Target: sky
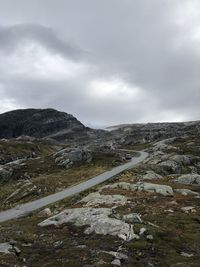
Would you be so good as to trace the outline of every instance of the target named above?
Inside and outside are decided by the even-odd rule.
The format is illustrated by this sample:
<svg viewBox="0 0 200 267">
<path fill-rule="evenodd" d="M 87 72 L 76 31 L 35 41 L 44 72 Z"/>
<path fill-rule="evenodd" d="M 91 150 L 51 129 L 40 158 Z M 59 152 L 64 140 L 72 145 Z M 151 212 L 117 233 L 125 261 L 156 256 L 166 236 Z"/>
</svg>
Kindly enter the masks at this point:
<svg viewBox="0 0 200 267">
<path fill-rule="evenodd" d="M 177 121 L 200 120 L 200 0 L 72 0 L 0 0 L 0 113 L 19 108 L 53 108 L 72 114 L 87 126 L 102 127 L 123 123 Z"/>
</svg>

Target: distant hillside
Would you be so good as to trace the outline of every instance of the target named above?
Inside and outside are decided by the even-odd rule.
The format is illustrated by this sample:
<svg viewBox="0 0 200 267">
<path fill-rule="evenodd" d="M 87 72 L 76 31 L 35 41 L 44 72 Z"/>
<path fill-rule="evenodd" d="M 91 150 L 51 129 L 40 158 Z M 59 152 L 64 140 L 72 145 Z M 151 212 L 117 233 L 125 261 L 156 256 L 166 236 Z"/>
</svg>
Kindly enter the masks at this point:
<svg viewBox="0 0 200 267">
<path fill-rule="evenodd" d="M 133 145 L 137 143 L 142 143 L 155 141 L 173 137 L 194 137 L 200 136 L 200 121 L 192 121 L 190 122 L 180 122 L 166 123 L 168 122 L 161 123 L 157 123 L 135 124 L 126 124 L 113 126 L 109 127 L 110 132 L 118 144 L 127 145 Z"/>
<path fill-rule="evenodd" d="M 19 110 L 16 110 L 0 114 L 0 139 L 5 138 L 9 139 L 12 138 L 16 138 L 20 136 L 28 136 L 38 138 L 50 137 L 56 139 L 74 138 L 79 135 L 81 135 L 88 130 L 80 121 L 79 122 L 76 118 L 69 114 L 52 109 L 23 109 Z"/>
</svg>

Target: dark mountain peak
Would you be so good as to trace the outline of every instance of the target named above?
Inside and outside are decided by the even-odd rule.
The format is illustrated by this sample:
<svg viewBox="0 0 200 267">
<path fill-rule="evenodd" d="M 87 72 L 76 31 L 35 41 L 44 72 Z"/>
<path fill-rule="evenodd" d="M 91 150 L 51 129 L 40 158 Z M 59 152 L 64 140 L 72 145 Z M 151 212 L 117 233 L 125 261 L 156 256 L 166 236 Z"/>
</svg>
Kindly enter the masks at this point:
<svg viewBox="0 0 200 267">
<path fill-rule="evenodd" d="M 7 112 L 0 115 L 0 138 L 15 138 L 24 135 L 38 138 L 51 137 L 57 136 L 57 139 L 64 135 L 70 135 L 70 139 L 78 132 L 85 131 L 86 127 L 72 115 L 67 113 L 58 111 L 50 108 L 46 109 L 36 109 L 30 108 L 32 109 L 20 109 Z"/>
</svg>

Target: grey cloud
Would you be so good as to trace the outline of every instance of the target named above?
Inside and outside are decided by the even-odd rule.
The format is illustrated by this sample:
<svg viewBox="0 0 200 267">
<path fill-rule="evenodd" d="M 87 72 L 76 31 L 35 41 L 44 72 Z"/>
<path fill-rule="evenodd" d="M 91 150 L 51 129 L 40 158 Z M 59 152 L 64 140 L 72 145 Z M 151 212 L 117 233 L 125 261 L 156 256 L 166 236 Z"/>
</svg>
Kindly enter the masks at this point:
<svg viewBox="0 0 200 267">
<path fill-rule="evenodd" d="M 31 106 L 42 107 L 51 106 L 77 115 L 81 120 L 95 124 L 104 124 L 128 122 L 139 122 L 151 120 L 174 120 L 174 118 L 191 119 L 200 119 L 199 103 L 200 99 L 200 83 L 199 79 L 200 61 L 200 39 L 194 39 L 191 34 L 200 23 L 199 16 L 194 14 L 198 8 L 193 8 L 191 12 L 187 5 L 199 5 L 198 1 L 194 0 L 188 1 L 146 0 L 103 0 L 99 1 L 89 0 L 62 0 L 58 1 L 54 0 L 20 0 L 15 3 L 10 0 L 1 2 L 0 21 L 4 26 L 0 26 L 0 53 L 9 53 L 16 50 L 18 45 L 23 46 L 23 40 L 38 42 L 49 50 L 49 53 L 58 54 L 65 59 L 74 60 L 77 64 L 86 63 L 90 69 L 85 73 L 68 79 L 62 79 L 54 81 L 35 77 L 20 77 L 9 75 L 9 71 L 0 65 L 0 82 L 3 86 L 4 94 L 10 97 L 14 97 L 19 105 L 26 107 Z M 91 81 L 99 80 L 110 81 L 113 77 L 123 81 L 130 88 L 139 87 L 143 93 L 143 98 L 130 102 L 127 95 L 127 101 L 119 101 L 114 94 L 101 100 L 96 97 L 91 98 L 88 88 Z M 181 20 L 185 20 L 184 24 Z"/>
<path fill-rule="evenodd" d="M 23 45 L 23 41 L 32 41 L 40 43 L 54 53 L 58 53 L 64 56 L 75 59 L 79 59 L 84 52 L 73 45 L 63 41 L 57 35 L 52 28 L 46 27 L 42 25 L 32 24 L 16 24 L 18 25 L 0 27 L 0 48 L 6 50 L 4 51 L 10 52 L 17 49 L 17 46 Z"/>
</svg>

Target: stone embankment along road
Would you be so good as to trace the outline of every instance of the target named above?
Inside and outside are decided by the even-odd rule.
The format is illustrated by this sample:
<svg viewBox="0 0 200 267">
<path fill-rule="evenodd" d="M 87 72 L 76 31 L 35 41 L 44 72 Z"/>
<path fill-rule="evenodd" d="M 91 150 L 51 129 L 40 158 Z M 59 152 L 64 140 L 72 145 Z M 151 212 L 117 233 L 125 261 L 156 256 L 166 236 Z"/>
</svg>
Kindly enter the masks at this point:
<svg viewBox="0 0 200 267">
<path fill-rule="evenodd" d="M 105 172 L 86 181 L 79 184 L 66 189 L 62 191 L 48 196 L 31 202 L 25 204 L 19 205 L 11 209 L 1 212 L 0 213 L 0 222 L 4 222 L 6 221 L 24 216 L 31 212 L 61 200 L 67 197 L 72 196 L 76 194 L 86 190 L 103 182 L 119 174 L 124 171 L 132 168 L 145 159 L 148 155 L 148 153 L 143 151 L 140 151 L 140 156 L 134 158 L 129 162 L 114 168 L 110 171 Z"/>
</svg>

